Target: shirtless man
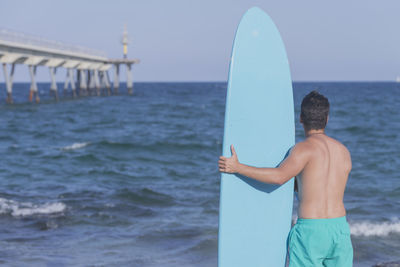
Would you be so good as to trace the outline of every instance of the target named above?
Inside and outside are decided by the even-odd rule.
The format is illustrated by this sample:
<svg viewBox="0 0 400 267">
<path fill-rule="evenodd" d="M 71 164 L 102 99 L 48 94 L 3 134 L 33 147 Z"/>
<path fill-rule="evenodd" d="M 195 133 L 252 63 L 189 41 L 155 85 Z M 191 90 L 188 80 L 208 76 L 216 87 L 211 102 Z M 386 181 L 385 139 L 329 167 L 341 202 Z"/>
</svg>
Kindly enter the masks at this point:
<svg viewBox="0 0 400 267">
<path fill-rule="evenodd" d="M 352 266 L 353 256 L 353 250 L 350 235 L 350 229 L 346 219 L 346 213 L 343 202 L 343 196 L 350 171 L 352 167 L 350 154 L 346 147 L 336 140 L 326 135 L 324 130 L 328 121 L 329 107 L 328 99 L 314 90 L 304 97 L 301 106 L 300 122 L 303 126 L 306 138 L 303 142 L 296 143 L 289 155 L 277 168 L 263 168 L 253 167 L 240 163 L 233 145 L 231 145 L 232 157 L 228 158 L 221 156 L 219 160 L 219 171 L 229 173 L 237 173 L 265 183 L 282 185 L 292 178 L 296 177 L 299 201 L 298 218 L 297 222 L 290 231 L 288 239 L 289 251 L 289 267 L 322 266 L 328 266 L 343 267 Z"/>
</svg>

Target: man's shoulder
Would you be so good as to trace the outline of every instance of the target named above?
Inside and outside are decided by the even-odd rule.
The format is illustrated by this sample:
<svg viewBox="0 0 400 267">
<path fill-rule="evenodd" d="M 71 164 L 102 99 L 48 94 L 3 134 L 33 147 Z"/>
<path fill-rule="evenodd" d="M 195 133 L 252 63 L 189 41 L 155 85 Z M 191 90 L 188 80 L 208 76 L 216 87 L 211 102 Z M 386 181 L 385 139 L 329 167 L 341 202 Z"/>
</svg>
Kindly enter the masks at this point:
<svg viewBox="0 0 400 267">
<path fill-rule="evenodd" d="M 336 139 L 328 136 L 333 144 L 336 146 L 345 153 L 349 153 L 348 154 L 350 153 L 346 146 L 343 143 Z"/>
<path fill-rule="evenodd" d="M 292 152 L 294 149 L 294 151 L 302 153 L 305 153 L 311 150 L 312 150 L 312 143 L 310 143 L 307 139 L 303 141 L 301 141 L 299 142 L 295 144 L 296 145 L 292 148 Z"/>
<path fill-rule="evenodd" d="M 299 150 L 304 151 L 309 150 L 314 151 L 321 145 L 320 141 L 314 139 L 308 138 L 298 143 L 294 146 Z M 326 135 L 327 140 L 331 147 L 333 146 L 338 150 L 345 154 L 349 154 L 350 156 L 350 153 L 346 146 L 338 140 L 332 137 Z"/>
</svg>

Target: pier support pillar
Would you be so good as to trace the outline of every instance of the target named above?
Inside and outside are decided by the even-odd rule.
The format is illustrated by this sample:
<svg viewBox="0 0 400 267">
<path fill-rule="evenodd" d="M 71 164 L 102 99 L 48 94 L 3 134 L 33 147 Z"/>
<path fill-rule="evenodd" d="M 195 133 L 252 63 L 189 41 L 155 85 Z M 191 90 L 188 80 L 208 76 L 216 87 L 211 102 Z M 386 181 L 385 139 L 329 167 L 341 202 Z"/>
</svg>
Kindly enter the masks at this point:
<svg viewBox="0 0 400 267">
<path fill-rule="evenodd" d="M 110 84 L 109 79 L 108 71 L 104 71 L 102 72 L 103 74 L 103 81 L 107 91 L 107 95 L 110 96 L 111 94 L 111 88 Z"/>
<path fill-rule="evenodd" d="M 13 62 L 11 66 L 10 76 L 8 75 L 7 68 L 7 64 L 5 63 L 3 63 L 3 69 L 5 81 L 6 85 L 7 95 L 6 103 L 11 104 L 13 103 L 12 93 L 13 77 L 15 68 L 15 64 Z"/>
<path fill-rule="evenodd" d="M 103 71 L 98 71 L 100 86 L 100 95 L 104 95 L 104 96 L 108 95 L 106 93 L 106 89 L 104 81 L 104 76 L 103 78 L 104 74 Z"/>
<path fill-rule="evenodd" d="M 55 98 L 57 102 L 59 100 L 58 95 L 58 91 L 57 87 L 56 80 L 55 76 L 57 68 L 55 67 L 49 67 L 50 76 L 51 78 L 51 83 L 50 92 Z"/>
<path fill-rule="evenodd" d="M 70 75 L 70 80 L 72 92 L 73 98 L 76 98 L 77 94 L 76 96 L 76 86 L 74 78 L 74 69 L 70 68 L 69 71 L 70 73 L 69 77 Z"/>
<path fill-rule="evenodd" d="M 108 73 L 107 71 L 100 71 L 100 79 L 101 87 L 103 88 L 102 93 L 103 94 L 109 96 L 111 95 L 110 82 L 109 84 Z"/>
<path fill-rule="evenodd" d="M 80 90 L 79 92 L 81 96 L 86 96 L 87 94 L 87 83 L 86 79 L 85 70 L 81 69 L 80 71 L 79 69 L 80 75 Z"/>
<path fill-rule="evenodd" d="M 77 89 L 76 87 L 77 95 L 81 95 L 81 86 L 80 88 L 81 83 L 81 79 L 80 70 L 78 69 L 76 69 L 76 81 Z"/>
<path fill-rule="evenodd" d="M 38 89 L 37 84 L 35 78 L 37 65 L 29 65 L 29 71 L 31 79 L 31 84 L 30 88 L 29 101 L 32 102 L 33 100 L 33 98 L 35 98 L 35 102 L 38 103 L 40 102 L 40 99 L 38 93 Z"/>
<path fill-rule="evenodd" d="M 67 95 L 67 88 L 68 90 L 70 80 L 69 75 L 69 69 L 67 69 L 65 82 L 64 85 L 63 92 L 63 96 L 66 97 Z"/>
<path fill-rule="evenodd" d="M 100 96 L 100 87 L 99 72 L 96 68 L 94 71 L 94 82 L 96 90 L 97 97 L 98 96 Z"/>
<path fill-rule="evenodd" d="M 76 87 L 74 79 L 73 70 L 72 68 L 68 68 L 67 71 L 66 79 L 64 85 L 64 89 L 63 93 L 65 97 L 67 95 L 67 91 L 69 86 L 69 84 L 71 84 L 72 94 L 75 99 L 76 95 Z"/>
<path fill-rule="evenodd" d="M 118 95 L 119 84 L 120 86 L 119 77 L 119 64 L 114 64 L 114 75 L 113 86 L 114 94 Z"/>
<path fill-rule="evenodd" d="M 101 71 L 99 72 L 100 76 L 100 84 L 102 89 L 102 93 L 104 96 L 108 96 L 109 95 L 107 89 L 107 85 L 105 79 L 105 72 L 103 71 Z"/>
<path fill-rule="evenodd" d="M 88 71 L 88 76 L 89 82 L 88 80 L 89 86 L 88 84 L 89 91 L 89 95 L 93 95 L 95 90 L 93 89 L 95 89 L 94 72 L 91 70 Z"/>
<path fill-rule="evenodd" d="M 132 95 L 133 93 L 133 84 L 132 73 L 131 68 L 132 70 L 132 66 L 131 64 L 127 64 L 127 86 L 128 94 Z"/>
</svg>

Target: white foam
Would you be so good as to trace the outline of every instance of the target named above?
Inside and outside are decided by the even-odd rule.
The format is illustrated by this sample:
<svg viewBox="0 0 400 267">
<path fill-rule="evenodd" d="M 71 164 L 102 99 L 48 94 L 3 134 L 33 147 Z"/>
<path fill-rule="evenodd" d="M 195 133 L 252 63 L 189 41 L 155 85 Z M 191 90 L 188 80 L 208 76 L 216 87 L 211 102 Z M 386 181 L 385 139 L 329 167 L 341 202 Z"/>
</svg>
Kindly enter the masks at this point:
<svg viewBox="0 0 400 267">
<path fill-rule="evenodd" d="M 400 234 L 400 218 L 395 217 L 390 220 L 392 221 L 382 222 L 360 221 L 359 222 L 355 221 L 349 221 L 350 228 L 351 232 L 351 235 L 356 236 L 367 236 L 365 237 L 374 236 L 387 236 L 394 233 Z M 298 218 L 297 215 L 292 215 L 292 224 L 295 224 Z"/>
<path fill-rule="evenodd" d="M 91 143 L 86 142 L 88 143 L 73 143 L 72 145 L 63 147 L 63 148 L 60 149 L 65 150 L 67 151 L 70 150 L 74 150 L 79 149 L 85 147 Z"/>
<path fill-rule="evenodd" d="M 351 222 L 350 224 L 351 234 L 354 236 L 387 236 L 390 234 L 395 233 L 399 234 L 400 232 L 400 220 L 396 219 L 392 220 L 394 221 L 384 222 L 373 222 L 367 221 L 355 222 Z"/>
<path fill-rule="evenodd" d="M 49 214 L 60 213 L 66 210 L 66 205 L 61 202 L 48 203 L 40 204 L 35 204 L 28 202 L 21 202 L 0 198 L 0 214 L 10 214 L 15 217 L 18 217 L 34 215 L 42 215 Z"/>
</svg>

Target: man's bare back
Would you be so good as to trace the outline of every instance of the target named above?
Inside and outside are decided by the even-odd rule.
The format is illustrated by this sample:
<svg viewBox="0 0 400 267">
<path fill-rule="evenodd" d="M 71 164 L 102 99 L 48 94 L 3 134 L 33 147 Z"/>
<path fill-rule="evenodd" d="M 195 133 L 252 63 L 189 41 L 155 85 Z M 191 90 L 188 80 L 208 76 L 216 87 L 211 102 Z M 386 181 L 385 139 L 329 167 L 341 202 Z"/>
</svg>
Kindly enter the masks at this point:
<svg viewBox="0 0 400 267">
<path fill-rule="evenodd" d="M 303 143 L 302 149 L 310 151 L 304 154 L 308 157 L 308 161 L 304 168 L 296 178 L 298 187 L 299 204 L 298 216 L 301 218 L 332 218 L 345 216 L 346 212 L 343 203 L 343 197 L 346 185 L 352 164 L 350 154 L 346 147 L 336 140 L 321 133 L 315 133 L 310 135 Z"/>
<path fill-rule="evenodd" d="M 298 216 L 301 218 L 333 218 L 347 215 L 346 214 L 343 202 L 343 197 L 349 173 L 351 169 L 351 161 L 350 154 L 346 147 L 336 140 L 325 135 L 323 130 L 311 130 L 305 133 L 308 139 L 295 145 L 289 155 L 278 168 L 259 168 L 246 165 L 239 162 L 238 157 L 233 146 L 231 146 L 232 153 L 232 157 L 228 158 L 221 156 L 219 162 L 219 168 L 221 172 L 237 173 L 257 180 L 263 182 L 273 184 L 283 184 L 295 176 L 298 184 L 299 207 Z"/>
</svg>

